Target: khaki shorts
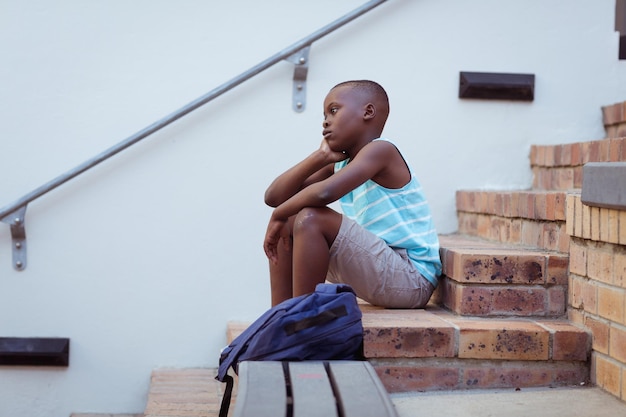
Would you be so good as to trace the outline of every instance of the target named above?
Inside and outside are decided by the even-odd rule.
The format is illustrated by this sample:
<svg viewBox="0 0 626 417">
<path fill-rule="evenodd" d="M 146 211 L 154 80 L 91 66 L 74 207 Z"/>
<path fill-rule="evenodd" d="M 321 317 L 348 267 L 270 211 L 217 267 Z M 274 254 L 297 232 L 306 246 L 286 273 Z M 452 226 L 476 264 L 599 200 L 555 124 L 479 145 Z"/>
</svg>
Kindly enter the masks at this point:
<svg viewBox="0 0 626 417">
<path fill-rule="evenodd" d="M 390 248 L 384 241 L 344 215 L 339 232 L 330 249 L 330 260 L 327 280 L 334 283 L 342 283 L 350 285 L 356 293 L 358 297 L 372 304 L 389 308 L 420 308 L 426 305 L 434 290 L 434 286 L 418 272 L 414 265 L 409 259 L 405 249 Z"/>
</svg>

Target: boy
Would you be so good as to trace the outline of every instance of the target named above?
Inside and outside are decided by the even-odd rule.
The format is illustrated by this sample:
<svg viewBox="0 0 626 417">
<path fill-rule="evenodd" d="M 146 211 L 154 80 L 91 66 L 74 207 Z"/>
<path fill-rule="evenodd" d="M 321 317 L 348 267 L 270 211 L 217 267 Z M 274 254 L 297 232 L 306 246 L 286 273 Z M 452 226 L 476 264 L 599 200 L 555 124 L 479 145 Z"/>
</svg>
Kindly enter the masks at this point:
<svg viewBox="0 0 626 417">
<path fill-rule="evenodd" d="M 385 90 L 374 81 L 360 80 L 341 83 L 331 89 L 324 101 L 323 139 L 318 149 L 274 180 L 265 193 L 265 203 L 274 208 L 269 222 L 264 243 L 264 250 L 270 261 L 270 274 L 272 306 L 292 297 L 312 292 L 317 284 L 326 281 L 349 284 L 359 297 L 372 304 L 390 308 L 421 308 L 427 303 L 437 283 L 437 277 L 441 272 L 438 238 L 431 219 L 430 210 L 419 185 L 399 151 L 391 142 L 380 137 L 389 113 L 389 102 Z M 340 199 L 343 215 L 326 206 Z"/>
</svg>

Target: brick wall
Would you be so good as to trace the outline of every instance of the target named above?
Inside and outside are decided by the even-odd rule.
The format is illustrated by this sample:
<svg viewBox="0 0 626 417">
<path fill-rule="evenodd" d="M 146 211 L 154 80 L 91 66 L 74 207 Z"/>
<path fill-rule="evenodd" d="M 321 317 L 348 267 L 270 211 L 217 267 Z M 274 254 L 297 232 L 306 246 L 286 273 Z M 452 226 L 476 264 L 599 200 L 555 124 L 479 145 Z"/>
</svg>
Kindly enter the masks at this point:
<svg viewBox="0 0 626 417">
<path fill-rule="evenodd" d="M 607 106 L 602 107 L 603 121 L 607 135 L 607 138 L 613 138 L 626 137 L 626 102 L 622 102 Z"/>
<path fill-rule="evenodd" d="M 580 194 L 572 193 L 567 195 L 567 213 L 566 229 L 570 236 L 569 317 L 573 322 L 586 326 L 593 333 L 593 344 L 591 378 L 593 383 L 626 402 L 626 211 L 593 207 L 582 204 Z"/>
</svg>

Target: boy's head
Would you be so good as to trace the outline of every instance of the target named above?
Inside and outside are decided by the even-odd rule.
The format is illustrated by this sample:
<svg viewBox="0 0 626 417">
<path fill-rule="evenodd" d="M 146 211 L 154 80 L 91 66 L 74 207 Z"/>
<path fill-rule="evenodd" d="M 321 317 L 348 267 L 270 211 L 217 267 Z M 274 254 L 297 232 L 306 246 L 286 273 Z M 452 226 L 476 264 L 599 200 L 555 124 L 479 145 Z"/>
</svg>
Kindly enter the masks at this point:
<svg viewBox="0 0 626 417">
<path fill-rule="evenodd" d="M 366 80 L 352 80 L 340 83 L 333 87 L 328 94 L 325 102 L 325 115 L 333 109 L 326 108 L 333 105 L 333 100 L 338 98 L 343 101 L 348 101 L 347 105 L 352 109 L 351 112 L 352 116 L 363 120 L 364 124 L 363 128 L 376 137 L 380 137 L 389 113 L 389 102 L 387 94 L 383 87 L 374 81 Z"/>
</svg>

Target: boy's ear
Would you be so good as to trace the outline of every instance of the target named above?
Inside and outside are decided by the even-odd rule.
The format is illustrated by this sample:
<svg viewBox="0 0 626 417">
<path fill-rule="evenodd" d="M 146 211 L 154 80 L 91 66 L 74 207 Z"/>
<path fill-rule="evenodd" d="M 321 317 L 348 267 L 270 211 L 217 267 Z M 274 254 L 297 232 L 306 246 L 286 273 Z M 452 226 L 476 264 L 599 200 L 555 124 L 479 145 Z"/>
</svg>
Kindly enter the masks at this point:
<svg viewBox="0 0 626 417">
<path fill-rule="evenodd" d="M 364 115 L 364 119 L 367 120 L 372 119 L 375 117 L 376 113 L 376 108 L 374 104 L 372 103 L 368 103 L 365 107 Z"/>
</svg>

